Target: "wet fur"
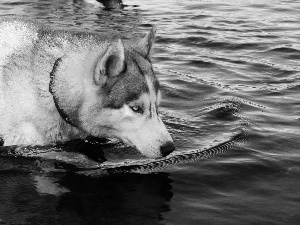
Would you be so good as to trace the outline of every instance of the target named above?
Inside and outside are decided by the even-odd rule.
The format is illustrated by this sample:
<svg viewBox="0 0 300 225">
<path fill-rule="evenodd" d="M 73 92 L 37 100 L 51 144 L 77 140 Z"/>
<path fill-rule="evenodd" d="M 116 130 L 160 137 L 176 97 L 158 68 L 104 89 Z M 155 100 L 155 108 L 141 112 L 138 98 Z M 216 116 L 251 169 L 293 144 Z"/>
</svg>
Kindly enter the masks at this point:
<svg viewBox="0 0 300 225">
<path fill-rule="evenodd" d="M 161 157 L 160 149 L 163 145 L 173 143 L 157 112 L 157 107 L 159 103 L 159 84 L 153 72 L 150 57 L 150 52 L 153 41 L 154 32 L 150 32 L 145 38 L 137 43 L 123 40 L 119 36 L 113 37 L 102 34 L 71 32 L 60 30 L 53 30 L 42 24 L 33 21 L 20 18 L 5 18 L 0 19 L 0 133 L 5 145 L 30 145 L 37 144 L 41 145 L 69 140 L 76 138 L 84 138 L 89 135 L 97 137 L 105 137 L 110 136 L 117 137 L 129 144 L 134 146 L 144 154 L 150 157 Z M 144 106 L 143 113 L 136 113 L 131 110 L 134 105 Z"/>
</svg>

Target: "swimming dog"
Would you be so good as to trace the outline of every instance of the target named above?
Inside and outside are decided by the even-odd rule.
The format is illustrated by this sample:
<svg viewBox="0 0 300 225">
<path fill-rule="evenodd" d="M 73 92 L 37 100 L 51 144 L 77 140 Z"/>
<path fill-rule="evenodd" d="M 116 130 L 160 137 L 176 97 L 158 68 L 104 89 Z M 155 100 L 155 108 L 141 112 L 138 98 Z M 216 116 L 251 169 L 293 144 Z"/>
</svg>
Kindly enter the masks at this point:
<svg viewBox="0 0 300 225">
<path fill-rule="evenodd" d="M 91 136 L 98 137 L 115 137 L 120 139 L 128 145 L 133 146 L 145 156 L 155 158 L 166 156 L 174 150 L 174 145 L 171 137 L 158 113 L 158 108 L 161 98 L 160 86 L 152 67 L 150 56 L 156 29 L 151 30 L 144 38 L 137 41 L 123 39 L 119 35 L 113 36 L 99 33 L 81 32 L 74 32 L 63 30 L 54 30 L 44 24 L 32 20 L 21 18 L 5 17 L 0 19 L 0 135 L 6 145 L 43 145 Z"/>
</svg>

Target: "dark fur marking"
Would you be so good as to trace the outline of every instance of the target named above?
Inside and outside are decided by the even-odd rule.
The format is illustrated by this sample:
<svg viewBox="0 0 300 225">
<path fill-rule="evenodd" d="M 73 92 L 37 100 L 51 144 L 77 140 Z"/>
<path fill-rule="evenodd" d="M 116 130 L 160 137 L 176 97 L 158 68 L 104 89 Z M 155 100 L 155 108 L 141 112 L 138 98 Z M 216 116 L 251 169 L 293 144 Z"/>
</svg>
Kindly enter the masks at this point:
<svg viewBox="0 0 300 225">
<path fill-rule="evenodd" d="M 135 58 L 133 58 L 133 61 L 138 69 L 140 73 L 141 74 L 145 77 L 146 76 L 144 71 L 143 70 L 140 66 L 139 64 Z"/>
<path fill-rule="evenodd" d="M 150 101 L 149 110 L 149 114 L 150 112 L 149 117 L 152 118 L 153 117 L 152 108 L 152 103 Z"/>
<path fill-rule="evenodd" d="M 106 100 L 103 101 L 104 107 L 107 107 L 117 109 L 121 108 L 125 104 L 132 101 L 136 100 L 140 97 L 142 93 L 149 93 L 149 89 L 145 79 L 145 74 L 136 61 L 137 60 L 131 60 L 126 62 L 127 67 L 126 70 L 116 77 L 114 84 L 109 86 L 101 91 L 100 92 L 101 97 Z M 131 55 L 127 58 L 134 59 Z"/>
<path fill-rule="evenodd" d="M 151 67 L 151 72 L 152 73 L 148 74 L 148 76 L 152 82 L 156 95 L 157 94 L 160 88 L 159 82 L 153 70 L 152 65 Z M 137 60 L 134 60 L 138 68 L 142 75 L 143 74 L 146 78 L 146 74 L 147 72 L 143 70 L 136 61 Z M 150 60 L 149 63 L 151 63 Z"/>
<path fill-rule="evenodd" d="M 153 85 L 154 87 L 156 95 L 157 93 L 158 95 L 158 91 L 160 90 L 160 84 L 157 78 L 155 77 L 153 84 L 155 85 Z"/>
<path fill-rule="evenodd" d="M 138 52 L 133 49 L 130 51 L 125 52 L 126 56 L 125 58 L 126 60 L 126 68 L 124 68 L 123 72 L 114 78 L 109 78 L 106 85 L 98 92 L 99 98 L 103 99 L 103 107 L 111 108 L 116 109 L 120 109 L 125 104 L 136 100 L 140 97 L 142 93 L 150 93 L 149 87 L 145 78 L 148 77 L 153 85 L 154 90 L 157 95 L 159 88 L 159 83 L 157 79 L 154 74 L 152 67 L 151 62 L 143 56 Z"/>
</svg>

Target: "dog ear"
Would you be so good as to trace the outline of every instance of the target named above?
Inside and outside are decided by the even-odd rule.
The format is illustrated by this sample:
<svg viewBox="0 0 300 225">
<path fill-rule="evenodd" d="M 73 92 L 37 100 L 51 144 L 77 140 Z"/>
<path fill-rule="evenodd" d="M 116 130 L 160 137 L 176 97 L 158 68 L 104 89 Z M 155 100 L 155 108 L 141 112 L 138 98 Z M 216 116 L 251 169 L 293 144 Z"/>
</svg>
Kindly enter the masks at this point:
<svg viewBox="0 0 300 225">
<path fill-rule="evenodd" d="M 154 26 L 153 26 L 149 33 L 139 42 L 136 48 L 136 50 L 142 54 L 144 56 L 149 59 L 150 59 L 151 51 L 155 36 L 156 31 L 156 27 Z"/>
<path fill-rule="evenodd" d="M 101 85 L 107 84 L 106 83 L 109 78 L 113 78 L 117 76 L 124 70 L 125 66 L 125 55 L 124 46 L 120 38 L 118 40 L 111 42 L 105 52 L 99 59 L 96 66 L 95 71 L 94 79 L 96 84 Z"/>
</svg>

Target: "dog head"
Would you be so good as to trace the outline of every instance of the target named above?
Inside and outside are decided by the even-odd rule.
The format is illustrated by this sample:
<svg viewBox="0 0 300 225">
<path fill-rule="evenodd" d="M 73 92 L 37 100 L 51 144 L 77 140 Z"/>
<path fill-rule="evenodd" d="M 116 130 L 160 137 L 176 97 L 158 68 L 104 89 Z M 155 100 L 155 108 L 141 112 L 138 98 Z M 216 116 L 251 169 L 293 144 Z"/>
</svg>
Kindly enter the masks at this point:
<svg viewBox="0 0 300 225">
<path fill-rule="evenodd" d="M 98 43 L 98 49 L 105 48 L 97 54 L 92 52 L 88 56 L 80 52 L 68 54 L 62 58 L 52 72 L 52 78 L 50 86 L 57 108 L 65 115 L 69 123 L 96 137 L 110 136 L 119 138 L 128 144 L 137 148 L 140 152 L 146 156 L 154 158 L 169 155 L 174 149 L 174 145 L 171 137 L 160 117 L 158 111 L 161 96 L 160 92 L 159 83 L 154 73 L 150 59 L 150 54 L 155 32 L 154 28 L 152 31 L 136 44 L 116 38 L 108 43 Z M 97 48 L 96 44 L 92 49 Z"/>
</svg>

